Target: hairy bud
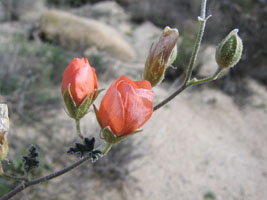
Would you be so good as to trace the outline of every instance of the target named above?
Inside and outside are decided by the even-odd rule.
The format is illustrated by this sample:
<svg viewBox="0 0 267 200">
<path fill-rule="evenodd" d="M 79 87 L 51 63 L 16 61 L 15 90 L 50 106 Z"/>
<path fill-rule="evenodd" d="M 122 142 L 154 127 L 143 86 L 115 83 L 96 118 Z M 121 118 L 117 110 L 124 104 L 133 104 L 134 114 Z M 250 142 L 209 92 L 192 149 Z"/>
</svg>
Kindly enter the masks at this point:
<svg viewBox="0 0 267 200">
<path fill-rule="evenodd" d="M 218 65 L 222 68 L 226 68 L 235 66 L 239 61 L 242 55 L 242 51 L 243 47 L 242 39 L 238 36 L 238 29 L 234 29 L 234 30 L 230 32 L 227 36 L 218 46 L 216 52 L 216 61 Z"/>
</svg>

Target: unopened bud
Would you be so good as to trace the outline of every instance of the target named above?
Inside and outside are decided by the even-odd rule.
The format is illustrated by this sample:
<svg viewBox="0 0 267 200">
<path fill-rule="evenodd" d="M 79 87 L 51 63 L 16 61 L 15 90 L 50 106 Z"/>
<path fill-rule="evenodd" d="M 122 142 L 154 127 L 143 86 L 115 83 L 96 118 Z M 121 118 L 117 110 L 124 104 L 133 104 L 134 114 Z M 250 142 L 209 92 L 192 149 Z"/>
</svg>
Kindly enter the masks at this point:
<svg viewBox="0 0 267 200">
<path fill-rule="evenodd" d="M 163 80 L 166 69 L 169 66 L 175 61 L 177 53 L 177 45 L 176 45 L 179 35 L 179 33 L 177 29 L 172 29 L 168 27 L 165 27 L 165 28 L 157 43 L 153 45 L 152 46 L 150 50 L 149 54 L 146 60 L 144 72 L 144 79 L 150 81 L 150 82 L 152 86 L 153 87 L 157 85 Z"/>
<path fill-rule="evenodd" d="M 216 52 L 216 61 L 218 65 L 222 68 L 226 68 L 235 66 L 239 61 L 242 55 L 242 51 L 243 47 L 242 39 L 238 36 L 238 29 L 234 29 L 234 30 L 230 32 L 227 36 L 218 46 Z"/>
</svg>

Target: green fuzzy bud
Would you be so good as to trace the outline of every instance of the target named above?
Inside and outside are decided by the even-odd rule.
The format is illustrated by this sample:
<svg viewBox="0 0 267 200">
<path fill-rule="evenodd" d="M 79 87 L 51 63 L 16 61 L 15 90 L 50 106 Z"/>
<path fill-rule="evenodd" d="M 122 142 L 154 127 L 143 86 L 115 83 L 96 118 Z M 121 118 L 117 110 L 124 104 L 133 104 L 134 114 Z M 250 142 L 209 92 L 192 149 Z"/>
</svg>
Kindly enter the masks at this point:
<svg viewBox="0 0 267 200">
<path fill-rule="evenodd" d="M 242 39 L 238 36 L 238 29 L 234 29 L 234 30 L 230 32 L 227 36 L 218 46 L 216 50 L 216 61 L 218 65 L 222 68 L 226 68 L 235 66 L 239 61 L 241 59 L 243 47 Z"/>
</svg>

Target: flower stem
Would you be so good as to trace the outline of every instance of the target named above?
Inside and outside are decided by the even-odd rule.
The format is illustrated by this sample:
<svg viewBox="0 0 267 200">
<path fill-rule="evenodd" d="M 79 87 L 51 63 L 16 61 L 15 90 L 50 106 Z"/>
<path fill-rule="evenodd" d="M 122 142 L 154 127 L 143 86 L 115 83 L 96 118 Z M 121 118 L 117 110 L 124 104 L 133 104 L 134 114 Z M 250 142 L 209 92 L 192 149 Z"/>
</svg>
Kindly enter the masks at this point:
<svg viewBox="0 0 267 200">
<path fill-rule="evenodd" d="M 108 153 L 112 146 L 112 144 L 108 143 L 107 144 L 105 148 L 102 153 L 104 155 L 106 155 Z"/>
<path fill-rule="evenodd" d="M 199 79 L 192 79 L 189 83 L 190 87 L 191 85 L 195 85 L 200 84 L 212 81 L 217 79 L 220 73 L 223 69 L 219 67 L 216 72 L 215 72 L 213 76 L 206 78 L 198 80 Z"/>
<path fill-rule="evenodd" d="M 184 83 L 181 87 L 168 97 L 161 102 L 155 106 L 154 105 L 153 112 L 154 112 L 166 104 L 179 94 L 185 89 L 189 86 L 186 85 Z"/>
<path fill-rule="evenodd" d="M 179 88 L 172 94 L 154 107 L 154 111 L 158 110 L 160 108 L 166 104 L 179 94 L 189 86 L 190 86 L 191 79 L 192 73 L 197 57 L 200 48 L 201 42 L 203 37 L 207 19 L 211 16 L 206 17 L 206 6 L 207 0 L 202 0 L 201 9 L 201 16 L 198 17 L 200 24 L 199 30 L 194 47 L 189 63 L 187 70 L 186 75 L 184 82 L 180 88 Z"/>
<path fill-rule="evenodd" d="M 199 31 L 197 37 L 192 54 L 190 60 L 188 67 L 187 74 L 186 72 L 186 77 L 184 83 L 185 84 L 189 84 L 192 73 L 197 57 L 200 47 L 203 37 L 206 24 L 206 22 L 209 17 L 207 19 L 206 16 L 206 6 L 207 0 L 202 0 L 201 9 L 201 16 L 198 17 L 198 19 L 200 23 Z"/>
<path fill-rule="evenodd" d="M 0 200 L 7 200 L 11 198 L 28 187 L 53 179 L 66 173 L 76 168 L 84 163 L 92 157 L 89 156 L 87 156 L 83 158 L 64 168 L 55 172 L 39 178 L 32 180 L 24 182 L 24 181 L 9 192 L 0 198 Z"/>
<path fill-rule="evenodd" d="M 79 119 L 75 119 L 76 129 L 78 135 L 83 141 L 84 138 L 81 132 L 80 127 L 80 120 Z"/>
</svg>

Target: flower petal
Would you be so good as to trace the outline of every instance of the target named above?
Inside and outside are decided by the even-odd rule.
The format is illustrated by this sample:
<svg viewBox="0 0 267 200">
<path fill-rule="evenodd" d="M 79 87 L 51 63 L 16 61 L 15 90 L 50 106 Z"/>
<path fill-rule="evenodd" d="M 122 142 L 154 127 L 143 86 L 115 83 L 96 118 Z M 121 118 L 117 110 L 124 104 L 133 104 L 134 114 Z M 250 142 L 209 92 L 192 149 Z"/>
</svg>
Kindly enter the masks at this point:
<svg viewBox="0 0 267 200">
<path fill-rule="evenodd" d="M 152 86 L 151 88 L 151 83 L 149 81 L 145 80 L 140 80 L 142 81 L 134 81 L 137 87 L 137 88 L 141 88 L 149 90 L 151 90 Z"/>
<path fill-rule="evenodd" d="M 98 115 L 99 120 L 103 128 L 110 126 L 111 129 L 115 134 L 119 132 L 123 129 L 124 123 L 124 109 L 120 94 L 117 90 L 116 85 L 112 84 L 112 85 L 108 90 L 101 103 Z"/>
<path fill-rule="evenodd" d="M 73 96 L 74 100 L 80 104 L 87 96 L 89 94 L 95 89 L 94 84 L 94 78 L 93 71 L 89 65 L 83 65 L 85 66 L 81 66 L 80 69 L 73 73 L 73 76 L 71 80 L 71 88 L 70 86 L 71 93 Z"/>
<path fill-rule="evenodd" d="M 119 136 L 126 135 L 133 132 L 134 131 L 142 126 L 151 116 L 153 112 L 153 105 L 151 100 L 152 100 L 154 95 L 153 91 L 150 90 L 140 89 L 135 90 L 133 86 L 124 81 L 123 81 L 118 84 L 118 91 L 120 92 L 121 96 L 121 97 L 125 111 L 124 124 L 123 130 L 115 135 Z"/>
<path fill-rule="evenodd" d="M 131 80 L 131 79 L 126 76 L 122 76 L 118 79 L 117 83 L 120 81 L 124 81 L 131 85 L 133 88 L 137 88 L 136 82 Z"/>
<path fill-rule="evenodd" d="M 97 79 L 94 68 L 91 67 L 87 59 L 86 58 L 78 59 L 80 58 L 77 58 L 73 59 L 65 70 L 63 74 L 62 83 L 62 94 L 64 93 L 70 83 L 70 88 L 71 94 L 74 100 L 78 105 L 95 89 L 97 89 Z"/>
<path fill-rule="evenodd" d="M 92 66 L 91 68 L 93 72 L 94 82 L 94 89 L 97 89 L 98 87 L 98 80 L 96 75 L 95 70 Z"/>
</svg>

